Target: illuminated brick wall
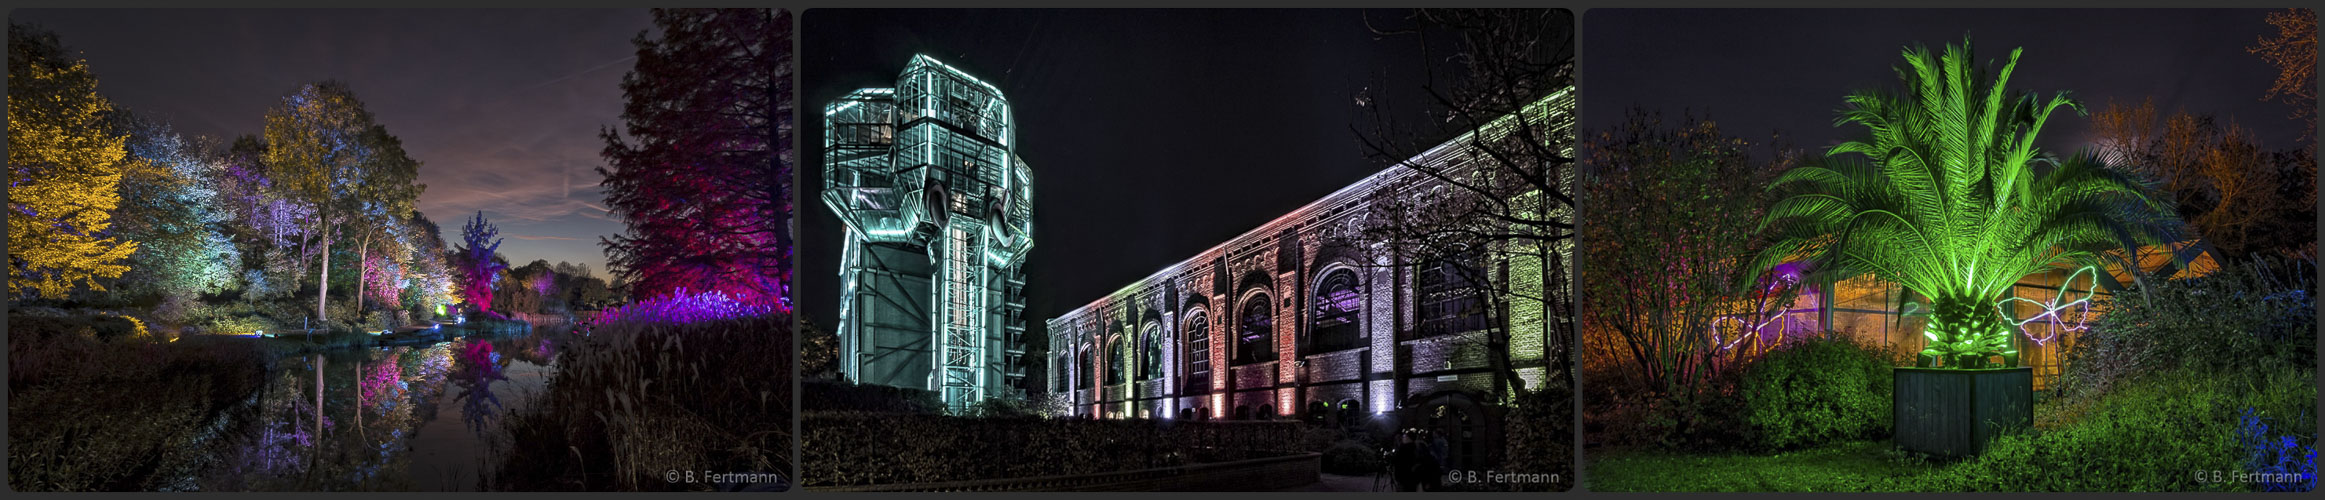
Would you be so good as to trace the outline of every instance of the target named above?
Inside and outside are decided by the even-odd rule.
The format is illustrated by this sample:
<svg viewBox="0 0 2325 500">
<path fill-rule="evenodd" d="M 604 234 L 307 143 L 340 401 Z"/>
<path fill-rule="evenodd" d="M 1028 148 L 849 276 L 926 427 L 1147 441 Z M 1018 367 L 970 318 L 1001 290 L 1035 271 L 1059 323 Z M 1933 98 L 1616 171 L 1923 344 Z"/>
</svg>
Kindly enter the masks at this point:
<svg viewBox="0 0 2325 500">
<path fill-rule="evenodd" d="M 1304 409 L 1320 403 L 1337 415 L 1345 404 L 1356 414 L 1398 414 L 1403 426 L 1425 417 L 1410 409 L 1454 395 L 1491 406 L 1513 381 L 1494 369 L 1484 330 L 1421 333 L 1415 268 L 1389 266 L 1367 249 L 1332 243 L 1328 235 L 1361 224 L 1367 200 L 1386 195 L 1410 195 L 1437 185 L 1413 169 L 1389 168 L 1049 321 L 1056 391 L 1073 396 L 1073 414 L 1097 417 L 1202 418 L 1301 418 Z M 1530 298 L 1492 304 L 1510 325 L 1507 365 L 1531 388 L 1549 381 L 1548 353 L 1568 346 L 1545 332 L 1571 323 L 1571 305 L 1549 305 Z M 1500 285 L 1525 296 L 1541 297 L 1572 266 L 1570 241 L 1542 247 L 1504 248 L 1482 265 Z M 1137 364 L 1143 353 L 1111 350 L 1116 343 L 1160 348 L 1164 366 L 1124 384 L 1136 388 L 1119 392 L 1074 390 L 1103 385 L 1109 364 Z M 1237 338 L 1254 303 L 1268 320 L 1267 358 L 1238 364 Z M 1353 318 L 1358 336 L 1328 349 L 1315 349 L 1318 316 Z M 1571 127 L 1572 90 L 1546 97 L 1534 110 L 1562 117 L 1561 127 Z M 1354 277 L 1353 294 L 1330 295 L 1331 312 L 1320 306 L 1317 295 L 1332 275 L 1345 272 Z M 1413 161 L 1433 164 L 1468 154 L 1461 138 L 1436 147 Z M 1542 203 L 1538 194 L 1511 199 L 1522 207 Z M 1083 352 L 1094 353 L 1087 368 L 1077 360 Z"/>
</svg>

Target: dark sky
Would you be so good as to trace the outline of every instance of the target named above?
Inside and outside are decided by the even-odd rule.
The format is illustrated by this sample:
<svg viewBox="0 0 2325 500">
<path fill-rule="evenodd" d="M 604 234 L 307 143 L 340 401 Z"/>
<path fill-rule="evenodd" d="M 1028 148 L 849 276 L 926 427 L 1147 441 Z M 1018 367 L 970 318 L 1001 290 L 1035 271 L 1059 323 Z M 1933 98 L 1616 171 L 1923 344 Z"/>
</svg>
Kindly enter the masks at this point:
<svg viewBox="0 0 2325 500">
<path fill-rule="evenodd" d="M 2277 30 L 2263 21 L 2268 10 L 1680 10 L 1594 9 L 1584 13 L 1581 120 L 1586 128 L 1599 131 L 1620 123 L 1628 106 L 1658 109 L 1670 117 L 1687 110 L 1714 118 L 1728 134 L 1761 141 L 1777 130 L 1798 147 L 1821 147 L 1864 132 L 1862 126 L 1835 129 L 1831 122 L 1848 91 L 1876 86 L 1899 86 L 1891 67 L 1901 63 L 1900 48 L 1919 42 L 1937 51 L 1970 35 L 1980 60 L 2006 60 L 2012 47 L 2025 48 L 2008 86 L 2047 95 L 2069 89 L 2095 111 L 2109 99 L 2134 104 L 2152 95 L 2162 113 L 2182 109 L 2235 120 L 2255 132 L 2268 150 L 2292 148 L 2304 125 L 2287 117 L 2287 105 L 2261 99 L 2278 73 L 2275 67 L 2244 50 Z M 2037 144 L 2063 154 L 2088 145 L 2088 119 L 2063 110 L 2052 116 Z"/>
<path fill-rule="evenodd" d="M 822 105 L 858 87 L 889 87 L 914 53 L 926 53 L 998 86 L 1013 105 L 1019 154 L 1033 169 L 1035 242 L 1028 265 L 1028 321 L 1038 333 L 1040 323 L 1258 226 L 1379 170 L 1365 159 L 1349 126 L 1372 121 L 1353 99 L 1367 85 L 1392 105 L 1412 92 L 1381 93 L 1382 88 L 1418 89 L 1422 62 L 1418 45 L 1405 36 L 1376 40 L 1356 10 L 1000 10 L 966 11 L 816 9 L 806 12 L 802 27 L 802 197 L 801 302 L 809 318 L 825 326 L 836 319 L 841 225 L 820 199 Z M 1375 24 L 1402 23 L 1402 11 L 1372 12 Z"/>
<path fill-rule="evenodd" d="M 53 30 L 68 47 L 79 51 L 99 77 L 99 90 L 119 107 L 166 120 L 183 133 L 226 138 L 262 132 L 264 113 L 301 84 L 328 79 L 345 80 L 388 132 L 401 138 L 409 155 L 422 162 L 419 181 L 428 186 L 417 205 L 455 243 L 463 222 L 480 210 L 500 228 L 502 254 L 518 265 L 538 259 L 586 263 L 606 277 L 598 236 L 619 233 L 623 226 L 607 217 L 594 168 L 601 165 L 599 127 L 618 124 L 622 101 L 618 82 L 635 58 L 631 38 L 652 26 L 646 10 L 13 10 L 11 21 L 36 23 Z"/>
</svg>

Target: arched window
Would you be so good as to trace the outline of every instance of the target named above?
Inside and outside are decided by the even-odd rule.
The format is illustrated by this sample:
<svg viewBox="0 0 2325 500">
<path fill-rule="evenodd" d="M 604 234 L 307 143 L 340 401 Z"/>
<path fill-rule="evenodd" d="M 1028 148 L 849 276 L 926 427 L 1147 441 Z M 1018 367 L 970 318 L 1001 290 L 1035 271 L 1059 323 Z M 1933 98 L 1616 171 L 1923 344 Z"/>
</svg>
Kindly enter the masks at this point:
<svg viewBox="0 0 2325 500">
<path fill-rule="evenodd" d="M 1331 273 L 1321 280 L 1312 301 L 1312 319 L 1307 352 L 1314 353 L 1332 352 L 1362 347 L 1359 313 L 1363 299 L 1358 287 L 1355 273 L 1342 269 Z"/>
<path fill-rule="evenodd" d="M 1164 339 L 1163 332 L 1159 324 L 1150 321 L 1145 328 L 1142 337 L 1144 344 L 1141 354 L 1139 374 L 1141 378 L 1149 380 L 1161 378 L 1164 372 L 1162 364 Z"/>
<path fill-rule="evenodd" d="M 1090 349 L 1086 347 L 1079 351 L 1077 363 L 1078 368 L 1074 374 L 1074 388 L 1079 389 L 1089 389 L 1094 375 L 1093 357 Z"/>
<path fill-rule="evenodd" d="M 1274 330 L 1272 308 L 1267 295 L 1256 295 L 1253 299 L 1248 299 L 1243 307 L 1236 331 L 1234 359 L 1235 364 L 1242 364 L 1273 361 L 1276 357 L 1273 339 Z"/>
<path fill-rule="evenodd" d="M 1188 337 L 1185 357 L 1188 375 L 1184 377 L 1187 393 L 1192 394 L 1206 392 L 1211 388 L 1209 379 L 1210 365 L 1210 329 L 1206 312 L 1200 308 L 1189 313 L 1182 330 Z"/>
<path fill-rule="evenodd" d="M 1120 384 L 1125 381 L 1124 366 L 1128 360 L 1128 358 L 1124 343 L 1118 338 L 1109 342 L 1106 351 L 1106 367 L 1105 384 L 1109 385 Z"/>
</svg>

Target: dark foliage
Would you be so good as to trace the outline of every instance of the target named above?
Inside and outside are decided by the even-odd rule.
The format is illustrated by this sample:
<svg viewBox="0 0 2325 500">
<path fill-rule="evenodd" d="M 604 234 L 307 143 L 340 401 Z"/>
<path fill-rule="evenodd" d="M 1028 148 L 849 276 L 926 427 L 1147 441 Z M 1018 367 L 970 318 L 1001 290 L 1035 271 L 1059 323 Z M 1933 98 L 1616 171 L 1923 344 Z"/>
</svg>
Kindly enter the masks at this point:
<svg viewBox="0 0 2325 500">
<path fill-rule="evenodd" d="M 787 484 L 721 485 L 665 481 L 662 474 L 671 469 L 792 475 L 792 440 L 791 317 L 778 315 L 683 324 L 620 321 L 600 326 L 559 353 L 559 371 L 535 405 L 508 416 L 504 422 L 511 448 L 500 465 L 492 487 L 516 491 L 639 489 L 786 489 Z"/>
<path fill-rule="evenodd" d="M 2183 368 L 2226 375 L 2241 374 L 2248 379 L 2287 369 L 2316 369 L 2316 307 L 2311 277 L 2315 267 L 2305 262 L 2271 263 L 2265 260 L 2224 265 L 2212 274 L 2168 280 L 2149 279 L 2144 287 L 2105 297 L 2100 305 L 2106 312 L 2071 350 L 2056 394 L 2068 398 L 2093 398 L 2109 392 L 2116 384 L 2144 374 Z"/>
<path fill-rule="evenodd" d="M 1210 422 L 952 417 L 936 415 L 856 412 L 810 412 L 801 419 L 804 484 L 808 487 L 939 482 L 1103 473 L 1282 456 L 1302 452 L 1300 424 L 1293 422 Z"/>
</svg>

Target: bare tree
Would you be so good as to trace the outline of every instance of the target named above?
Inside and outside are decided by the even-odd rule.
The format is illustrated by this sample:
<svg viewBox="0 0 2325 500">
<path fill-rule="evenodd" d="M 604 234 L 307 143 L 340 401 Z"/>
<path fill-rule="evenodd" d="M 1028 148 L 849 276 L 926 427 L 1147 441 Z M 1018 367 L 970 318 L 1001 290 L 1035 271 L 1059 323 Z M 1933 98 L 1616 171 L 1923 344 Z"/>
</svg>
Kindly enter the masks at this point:
<svg viewBox="0 0 2325 500">
<path fill-rule="evenodd" d="M 1362 224 L 1345 235 L 1345 243 L 1375 253 L 1374 264 L 1404 269 L 1451 260 L 1464 263 L 1447 267 L 1486 305 L 1489 359 L 1513 396 L 1523 397 L 1530 391 L 1511 364 L 1512 311 L 1543 313 L 1544 355 L 1556 383 L 1571 384 L 1572 288 L 1569 273 L 1574 232 L 1572 188 L 1573 19 L 1571 12 L 1557 9 L 1422 9 L 1397 20 L 1366 20 L 1378 36 L 1407 38 L 1420 45 L 1425 79 L 1418 92 L 1426 120 L 1400 121 L 1402 113 L 1368 91 L 1355 98 L 1371 117 L 1370 123 L 1351 126 L 1364 153 L 1378 165 L 1418 173 L 1407 185 L 1386 187 L 1368 208 Z M 1453 155 L 1425 155 L 1449 139 L 1457 149 Z M 1539 279 L 1511 279 L 1510 273 L 1537 274 Z"/>
</svg>

